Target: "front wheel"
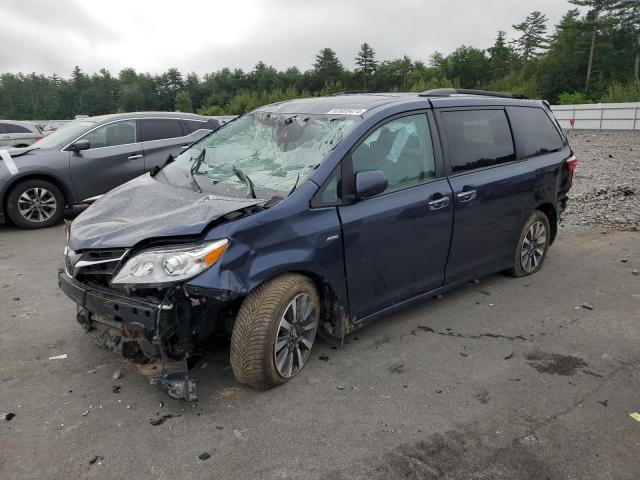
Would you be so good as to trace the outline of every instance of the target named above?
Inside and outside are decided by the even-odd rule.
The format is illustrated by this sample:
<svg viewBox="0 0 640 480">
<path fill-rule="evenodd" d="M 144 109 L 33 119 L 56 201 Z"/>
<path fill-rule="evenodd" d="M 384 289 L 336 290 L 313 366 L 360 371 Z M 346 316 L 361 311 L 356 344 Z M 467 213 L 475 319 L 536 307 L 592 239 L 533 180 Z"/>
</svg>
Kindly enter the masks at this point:
<svg viewBox="0 0 640 480">
<path fill-rule="evenodd" d="M 537 272 L 541 269 L 549 248 L 550 238 L 550 227 L 548 218 L 543 212 L 536 210 L 529 218 L 525 224 L 519 238 L 514 261 L 514 266 L 510 271 L 511 276 L 522 277 L 530 275 Z"/>
<path fill-rule="evenodd" d="M 318 327 L 320 312 L 320 300 L 314 284 L 309 278 L 296 274 L 285 274 L 259 286 L 246 297 L 238 313 L 232 333 L 230 359 L 234 375 L 239 382 L 256 388 L 267 389 L 286 382 L 300 372 L 309 358 Z"/>
<path fill-rule="evenodd" d="M 9 217 L 16 226 L 28 229 L 46 228 L 58 223 L 62 220 L 64 213 L 64 196 L 58 187 L 49 181 L 37 179 L 20 182 L 12 189 L 8 196 L 6 209 Z"/>
</svg>

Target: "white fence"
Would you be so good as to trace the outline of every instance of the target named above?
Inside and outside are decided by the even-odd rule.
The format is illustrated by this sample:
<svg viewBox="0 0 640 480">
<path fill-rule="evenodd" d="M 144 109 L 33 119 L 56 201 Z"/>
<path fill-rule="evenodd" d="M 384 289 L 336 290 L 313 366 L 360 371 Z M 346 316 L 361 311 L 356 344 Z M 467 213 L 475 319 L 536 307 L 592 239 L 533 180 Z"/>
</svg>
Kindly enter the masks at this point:
<svg viewBox="0 0 640 480">
<path fill-rule="evenodd" d="M 563 129 L 600 129 L 623 130 L 640 130 L 640 102 L 630 103 L 592 104 L 570 105 L 558 105 L 550 106 L 553 112 Z"/>
</svg>

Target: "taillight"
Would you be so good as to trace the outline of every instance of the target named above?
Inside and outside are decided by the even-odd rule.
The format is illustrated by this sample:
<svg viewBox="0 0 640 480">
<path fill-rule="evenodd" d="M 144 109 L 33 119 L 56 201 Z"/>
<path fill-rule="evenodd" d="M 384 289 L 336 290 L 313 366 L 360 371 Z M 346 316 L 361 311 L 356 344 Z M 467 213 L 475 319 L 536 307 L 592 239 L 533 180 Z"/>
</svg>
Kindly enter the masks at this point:
<svg viewBox="0 0 640 480">
<path fill-rule="evenodd" d="M 576 170 L 578 161 L 575 155 L 573 155 L 568 159 L 566 161 L 566 167 L 569 172 L 573 172 Z"/>
<path fill-rule="evenodd" d="M 43 136 L 36 136 L 35 139 L 36 142 L 43 138 Z"/>
</svg>

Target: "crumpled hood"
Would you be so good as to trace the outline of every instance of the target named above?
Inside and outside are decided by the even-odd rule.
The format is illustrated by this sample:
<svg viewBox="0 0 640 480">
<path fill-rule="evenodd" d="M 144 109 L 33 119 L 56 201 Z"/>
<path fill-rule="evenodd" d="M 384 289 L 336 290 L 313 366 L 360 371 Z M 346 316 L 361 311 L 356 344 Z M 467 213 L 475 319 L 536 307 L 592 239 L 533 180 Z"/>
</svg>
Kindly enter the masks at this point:
<svg viewBox="0 0 640 480">
<path fill-rule="evenodd" d="M 156 180 L 147 174 L 130 181 L 111 191 L 78 216 L 71 225 L 69 240 L 70 247 L 75 250 L 94 248 L 128 248 L 143 240 L 152 238 L 200 234 L 208 224 L 225 214 L 264 202 L 259 199 L 246 199 L 208 194 L 173 186 Z"/>
</svg>

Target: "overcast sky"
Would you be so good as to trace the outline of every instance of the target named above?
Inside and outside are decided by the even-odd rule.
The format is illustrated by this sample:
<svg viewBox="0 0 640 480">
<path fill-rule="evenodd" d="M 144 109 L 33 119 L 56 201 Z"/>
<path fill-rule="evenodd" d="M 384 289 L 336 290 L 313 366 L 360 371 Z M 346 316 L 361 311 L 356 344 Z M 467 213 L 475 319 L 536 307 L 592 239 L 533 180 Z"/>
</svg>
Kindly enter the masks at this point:
<svg viewBox="0 0 640 480">
<path fill-rule="evenodd" d="M 127 66 L 139 71 L 157 73 L 172 67 L 201 74 L 225 67 L 250 69 L 260 60 L 281 70 L 293 64 L 303 70 L 310 68 L 317 52 L 324 47 L 334 48 L 345 66 L 353 68 L 353 58 L 361 43 L 367 42 L 375 49 L 378 61 L 406 55 L 426 61 L 435 50 L 447 53 L 464 44 L 486 49 L 491 45 L 499 28 L 512 34 L 511 24 L 520 22 L 531 10 L 540 10 L 550 18 L 550 29 L 571 6 L 566 0 L 208 0 L 0 0 L 0 72 L 34 72 L 68 76 L 74 65 L 78 65 L 86 72 L 94 72 L 104 67 L 115 73 Z"/>
</svg>

